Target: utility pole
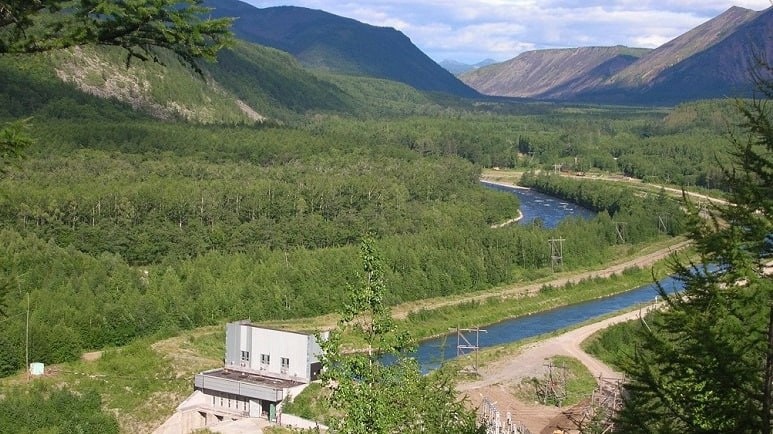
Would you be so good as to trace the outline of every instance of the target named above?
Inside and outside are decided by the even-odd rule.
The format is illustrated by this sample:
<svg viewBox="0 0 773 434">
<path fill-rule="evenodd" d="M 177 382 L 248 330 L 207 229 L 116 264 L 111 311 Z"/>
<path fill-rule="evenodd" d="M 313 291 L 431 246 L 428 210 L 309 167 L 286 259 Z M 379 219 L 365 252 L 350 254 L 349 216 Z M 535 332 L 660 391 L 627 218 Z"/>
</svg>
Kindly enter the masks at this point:
<svg viewBox="0 0 773 434">
<path fill-rule="evenodd" d="M 29 292 L 27 292 L 27 301 L 26 318 L 25 341 L 25 367 L 27 374 L 27 381 L 31 380 L 30 379 L 30 374 L 29 351 L 29 327 L 30 305 L 30 301 Z"/>
<path fill-rule="evenodd" d="M 666 214 L 664 215 L 660 215 L 658 216 L 659 226 L 659 231 L 662 233 L 667 233 L 668 231 L 668 220 L 669 216 L 670 215 Z"/>
</svg>

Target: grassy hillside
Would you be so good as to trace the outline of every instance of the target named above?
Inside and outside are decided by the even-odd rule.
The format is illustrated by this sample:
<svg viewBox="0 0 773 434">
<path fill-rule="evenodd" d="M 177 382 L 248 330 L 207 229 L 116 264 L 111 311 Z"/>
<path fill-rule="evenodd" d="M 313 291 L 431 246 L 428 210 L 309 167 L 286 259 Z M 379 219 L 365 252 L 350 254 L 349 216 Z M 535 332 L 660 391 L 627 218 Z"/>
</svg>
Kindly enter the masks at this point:
<svg viewBox="0 0 773 434">
<path fill-rule="evenodd" d="M 182 65 L 168 52 L 160 52 L 160 63 L 148 62 L 134 62 L 127 68 L 125 64 L 125 54 L 118 48 L 76 48 L 76 49 L 51 54 L 52 65 L 58 77 L 67 83 L 71 83 L 84 92 L 105 98 L 114 98 L 161 119 L 179 118 L 201 123 L 229 123 L 249 121 L 249 116 L 237 106 L 232 95 L 224 91 L 214 82 L 193 75 L 192 71 Z"/>
<path fill-rule="evenodd" d="M 330 81 L 322 80 L 305 69 L 289 54 L 270 48 L 244 42 L 239 42 L 234 48 L 220 52 L 217 64 L 206 64 L 207 71 L 222 87 L 260 113 L 273 118 L 283 118 L 292 113 L 301 114 L 311 111 L 328 111 L 344 113 L 352 113 L 356 101 Z"/>
<path fill-rule="evenodd" d="M 402 83 L 380 79 L 307 70 L 291 56 L 279 50 L 239 41 L 233 48 L 220 53 L 217 63 L 203 63 L 205 77 L 198 76 L 167 53 L 161 53 L 161 63 L 135 61 L 127 68 L 124 53 L 117 49 L 103 48 L 82 48 L 25 57 L 4 56 L 0 61 L 0 119 L 33 116 L 60 118 L 154 118 L 168 120 L 178 119 L 207 124 L 248 124 L 267 121 L 271 122 L 296 123 L 311 114 L 324 114 L 363 117 L 438 113 L 449 103 L 457 104 L 453 98 L 426 94 Z"/>
</svg>

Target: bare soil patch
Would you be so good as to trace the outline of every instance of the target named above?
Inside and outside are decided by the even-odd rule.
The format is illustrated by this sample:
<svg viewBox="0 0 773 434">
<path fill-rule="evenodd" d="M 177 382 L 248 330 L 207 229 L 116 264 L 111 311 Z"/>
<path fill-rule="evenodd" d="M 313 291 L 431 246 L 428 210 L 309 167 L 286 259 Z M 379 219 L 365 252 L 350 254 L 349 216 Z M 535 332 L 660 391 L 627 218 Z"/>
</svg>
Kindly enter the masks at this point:
<svg viewBox="0 0 773 434">
<path fill-rule="evenodd" d="M 498 409 L 503 415 L 510 411 L 513 419 L 522 423 L 533 433 L 547 432 L 552 433 L 555 428 L 567 428 L 567 416 L 561 413 L 572 411 L 572 407 L 554 407 L 541 405 L 535 402 L 523 402 L 516 392 L 524 380 L 542 375 L 544 362 L 554 355 L 566 355 L 580 360 L 593 375 L 609 378 L 622 378 L 621 374 L 597 359 L 584 352 L 579 346 L 582 342 L 596 332 L 614 324 L 638 318 L 639 310 L 629 312 L 578 328 L 557 336 L 527 345 L 515 356 L 507 356 L 479 368 L 480 378 L 458 384 L 457 389 L 461 395 L 466 396 L 473 405 L 479 406 L 484 398 L 496 403 Z"/>
</svg>

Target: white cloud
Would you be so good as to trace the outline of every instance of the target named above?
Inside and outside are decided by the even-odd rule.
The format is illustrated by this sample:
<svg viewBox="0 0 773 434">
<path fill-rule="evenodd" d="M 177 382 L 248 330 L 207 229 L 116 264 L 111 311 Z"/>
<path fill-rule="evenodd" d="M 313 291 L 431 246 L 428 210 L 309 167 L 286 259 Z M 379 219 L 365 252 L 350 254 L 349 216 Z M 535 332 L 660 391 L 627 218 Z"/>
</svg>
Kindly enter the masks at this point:
<svg viewBox="0 0 773 434">
<path fill-rule="evenodd" d="M 259 7 L 277 6 L 290 2 L 294 5 L 319 9 L 374 25 L 393 27 L 403 32 L 422 50 L 437 61 L 448 58 L 471 63 L 487 58 L 506 60 L 528 50 L 547 48 L 599 45 L 623 45 L 654 48 L 714 17 L 734 5 L 760 11 L 772 5 L 769 0 L 675 0 L 667 2 L 663 0 L 468 0 L 461 2 L 450 0 L 373 0 L 369 1 L 325 0 L 245 0 Z"/>
</svg>

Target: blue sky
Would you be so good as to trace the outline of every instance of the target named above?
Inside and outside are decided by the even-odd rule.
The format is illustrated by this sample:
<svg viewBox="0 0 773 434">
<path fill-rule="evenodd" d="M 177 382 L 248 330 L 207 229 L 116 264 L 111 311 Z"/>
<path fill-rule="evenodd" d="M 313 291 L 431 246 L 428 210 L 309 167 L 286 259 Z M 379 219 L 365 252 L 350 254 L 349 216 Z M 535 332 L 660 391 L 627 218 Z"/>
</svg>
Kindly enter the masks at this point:
<svg viewBox="0 0 773 434">
<path fill-rule="evenodd" d="M 623 45 L 637 47 L 655 48 L 723 12 L 734 5 L 760 11 L 772 5 L 769 0 L 739 0 L 735 1 L 705 0 L 502 0 L 382 0 L 360 1 L 338 0 L 286 0 L 282 1 L 242 0 L 258 7 L 289 5 L 319 9 L 374 25 L 393 27 L 403 32 L 423 51 L 438 62 L 448 58 L 473 64 L 488 57 L 503 62 L 525 51 L 537 49 L 591 46 Z"/>
</svg>

